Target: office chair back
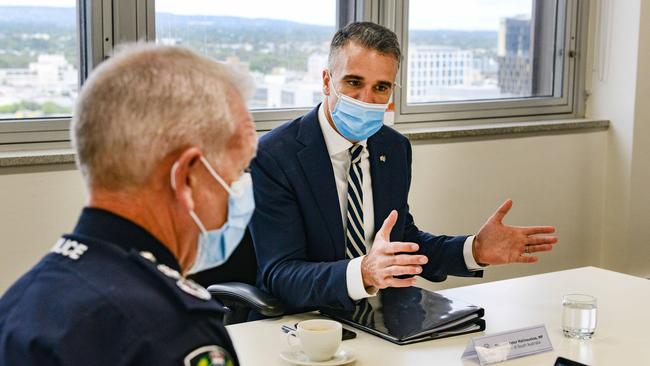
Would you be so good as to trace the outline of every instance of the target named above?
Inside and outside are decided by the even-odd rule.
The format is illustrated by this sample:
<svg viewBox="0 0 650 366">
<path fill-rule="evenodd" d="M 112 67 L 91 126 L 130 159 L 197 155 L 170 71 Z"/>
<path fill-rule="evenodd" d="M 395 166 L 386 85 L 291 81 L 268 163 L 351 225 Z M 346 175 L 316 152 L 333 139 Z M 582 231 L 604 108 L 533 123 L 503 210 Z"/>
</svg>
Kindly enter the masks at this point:
<svg viewBox="0 0 650 366">
<path fill-rule="evenodd" d="M 213 297 L 227 307 L 229 311 L 225 313 L 222 320 L 225 325 L 240 323 L 249 320 L 251 314 L 251 310 L 265 317 L 276 317 L 284 314 L 284 310 L 280 301 L 263 291 L 255 287 L 257 271 L 257 262 L 252 237 L 247 229 L 239 245 L 227 261 L 218 267 L 194 274 L 189 277 L 209 290 Z"/>
<path fill-rule="evenodd" d="M 257 262 L 251 235 L 247 229 L 245 234 L 238 246 L 227 261 L 218 267 L 194 274 L 188 277 L 206 288 L 214 284 L 230 282 L 237 282 L 255 285 L 257 270 Z"/>
</svg>

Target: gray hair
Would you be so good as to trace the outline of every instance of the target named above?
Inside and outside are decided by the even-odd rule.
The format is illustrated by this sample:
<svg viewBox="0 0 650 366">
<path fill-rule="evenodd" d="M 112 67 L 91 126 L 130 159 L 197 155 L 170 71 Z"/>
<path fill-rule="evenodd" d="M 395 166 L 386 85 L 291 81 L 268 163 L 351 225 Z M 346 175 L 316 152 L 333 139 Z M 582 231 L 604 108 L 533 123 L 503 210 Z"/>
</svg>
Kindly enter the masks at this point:
<svg viewBox="0 0 650 366">
<path fill-rule="evenodd" d="M 334 63 L 335 57 L 339 50 L 345 46 L 352 40 L 365 48 L 374 50 L 380 53 L 393 56 L 399 64 L 402 58 L 399 42 L 395 33 L 389 29 L 375 23 L 369 22 L 353 22 L 336 32 L 331 42 L 328 62 L 330 70 L 334 67 Z"/>
<path fill-rule="evenodd" d="M 99 187 L 112 190 L 128 189 L 143 184 L 161 160 L 173 152 L 195 145 L 213 159 L 218 159 L 227 143 L 234 134 L 235 126 L 231 113 L 230 103 L 233 95 L 245 98 L 249 95 L 252 83 L 248 76 L 243 77 L 227 66 L 213 61 L 184 48 L 146 44 L 139 44 L 126 47 L 98 67 L 84 84 L 77 101 L 71 128 L 71 139 L 77 154 L 77 163 L 89 187 Z"/>
</svg>

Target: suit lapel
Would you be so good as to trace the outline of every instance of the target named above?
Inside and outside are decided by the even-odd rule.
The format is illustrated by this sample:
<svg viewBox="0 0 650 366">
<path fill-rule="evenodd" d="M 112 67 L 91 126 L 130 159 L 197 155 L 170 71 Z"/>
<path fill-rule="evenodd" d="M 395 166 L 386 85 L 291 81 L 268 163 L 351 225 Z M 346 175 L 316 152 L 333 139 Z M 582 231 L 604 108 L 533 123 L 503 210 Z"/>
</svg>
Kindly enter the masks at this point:
<svg viewBox="0 0 650 366">
<path fill-rule="evenodd" d="M 368 140 L 370 170 L 372 181 L 373 200 L 374 210 L 374 218 L 375 234 L 381 227 L 383 222 L 394 207 L 392 207 L 391 190 L 392 185 L 391 178 L 391 164 L 394 164 L 390 158 L 388 145 L 385 140 L 383 131 L 385 126 Z"/>
<path fill-rule="evenodd" d="M 307 179 L 310 190 L 319 207 L 321 214 L 330 234 L 335 251 L 337 257 L 344 257 L 345 245 L 338 195 L 331 161 L 318 120 L 318 106 L 302 118 L 297 138 L 304 146 L 297 154 L 298 160 Z"/>
</svg>

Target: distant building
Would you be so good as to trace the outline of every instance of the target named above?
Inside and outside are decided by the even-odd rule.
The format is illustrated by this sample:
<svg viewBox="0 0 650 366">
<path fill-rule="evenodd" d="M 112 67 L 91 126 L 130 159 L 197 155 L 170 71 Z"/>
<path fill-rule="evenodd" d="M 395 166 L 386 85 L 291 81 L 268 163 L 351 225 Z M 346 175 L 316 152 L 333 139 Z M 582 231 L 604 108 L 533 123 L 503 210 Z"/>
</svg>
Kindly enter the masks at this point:
<svg viewBox="0 0 650 366">
<path fill-rule="evenodd" d="M 77 94 L 78 88 L 78 70 L 66 60 L 64 56 L 59 54 L 40 54 L 35 62 L 30 63 L 27 68 L 12 68 L 0 69 L 0 106 L 27 101 L 38 103 L 50 102 L 63 107 L 71 107 Z M 30 117 L 38 117 L 43 113 L 36 111 L 32 111 Z"/>
<path fill-rule="evenodd" d="M 239 73 L 244 74 L 249 74 L 250 72 L 250 63 L 241 61 L 239 57 L 233 56 L 229 56 L 231 57 L 227 57 L 225 63 L 235 70 Z"/>
<path fill-rule="evenodd" d="M 38 56 L 37 62 L 31 62 L 27 68 L 0 69 L 0 84 L 22 88 L 23 87 L 37 88 L 41 90 L 54 93 L 76 89 L 78 82 L 78 70 L 66 60 L 62 55 L 42 54 Z"/>
<path fill-rule="evenodd" d="M 409 80 L 407 93 L 409 102 L 426 102 L 444 99 L 450 88 L 471 86 L 474 77 L 473 58 L 473 51 L 460 49 L 454 47 L 422 45 L 410 45 L 408 59 Z"/>
<path fill-rule="evenodd" d="M 472 85 L 482 85 L 486 83 L 492 83 L 497 84 L 499 65 L 493 53 L 491 50 L 479 49 L 475 49 L 473 52 L 473 63 L 474 75 L 472 79 Z"/>
<path fill-rule="evenodd" d="M 315 82 L 310 83 L 297 82 L 289 83 L 283 86 L 281 93 L 282 107 L 310 107 L 314 106 L 322 101 L 323 96 L 321 83 Z"/>
<path fill-rule="evenodd" d="M 314 53 L 308 57 L 307 73 L 306 77 L 313 79 L 322 80 L 321 76 L 323 70 L 328 68 L 328 54 L 320 53 Z"/>
<path fill-rule="evenodd" d="M 274 68 L 270 74 L 253 74 L 256 85 L 256 89 L 253 98 L 249 103 L 251 108 L 258 109 L 283 108 L 298 108 L 311 107 L 321 102 L 323 97 L 322 90 L 322 72 L 327 66 L 327 54 L 315 53 L 308 57 L 307 64 L 307 72 L 291 71 L 281 67 Z"/>
<path fill-rule="evenodd" d="M 532 79 L 531 24 L 530 18 L 523 16 L 505 18 L 501 19 L 498 36 L 498 42 L 497 51 L 499 67 L 498 76 L 498 84 L 502 93 L 520 96 L 528 96 L 532 94 Z"/>
<path fill-rule="evenodd" d="M 161 37 L 156 40 L 156 42 L 163 45 L 171 46 L 182 45 L 184 41 L 180 38 L 166 37 Z"/>
<path fill-rule="evenodd" d="M 37 80 L 34 86 L 58 92 L 66 90 L 75 89 L 78 82 L 78 70 L 66 60 L 63 55 L 42 54 L 38 56 L 37 62 L 28 64 L 30 71 L 34 72 Z"/>
</svg>

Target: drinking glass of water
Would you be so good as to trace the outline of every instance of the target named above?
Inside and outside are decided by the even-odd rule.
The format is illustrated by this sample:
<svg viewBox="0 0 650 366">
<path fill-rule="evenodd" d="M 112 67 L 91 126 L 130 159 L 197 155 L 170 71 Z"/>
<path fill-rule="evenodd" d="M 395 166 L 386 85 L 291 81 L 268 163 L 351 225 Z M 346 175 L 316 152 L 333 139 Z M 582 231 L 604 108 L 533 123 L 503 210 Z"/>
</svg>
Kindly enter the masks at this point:
<svg viewBox="0 0 650 366">
<path fill-rule="evenodd" d="M 583 294 L 568 294 L 563 296 L 562 304 L 563 308 L 562 327 L 563 333 L 566 337 L 580 339 L 590 339 L 593 335 L 596 327 L 597 319 L 597 305 L 596 298 L 592 296 Z"/>
</svg>

